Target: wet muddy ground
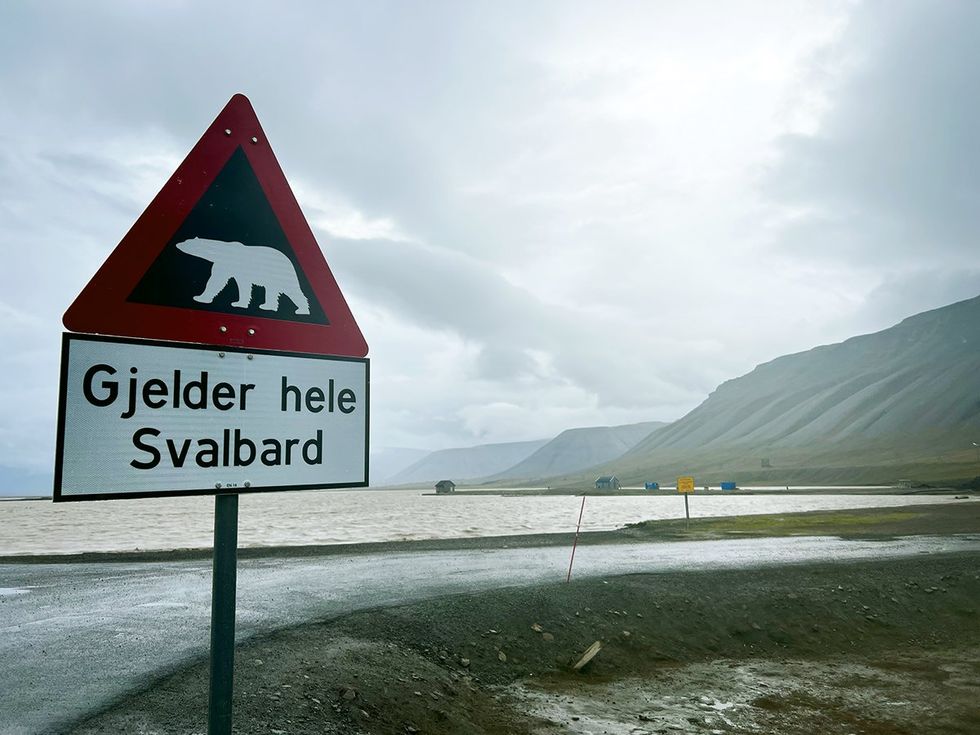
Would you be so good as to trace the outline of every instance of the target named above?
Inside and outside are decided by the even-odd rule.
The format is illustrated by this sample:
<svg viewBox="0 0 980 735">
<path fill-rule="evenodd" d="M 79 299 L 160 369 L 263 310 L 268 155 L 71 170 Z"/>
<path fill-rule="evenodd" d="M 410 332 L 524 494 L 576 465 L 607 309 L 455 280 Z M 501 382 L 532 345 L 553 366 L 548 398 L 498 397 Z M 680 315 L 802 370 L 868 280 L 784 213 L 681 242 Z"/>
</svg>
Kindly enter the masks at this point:
<svg viewBox="0 0 980 735">
<path fill-rule="evenodd" d="M 908 651 L 870 660 L 862 656 L 846 655 L 826 661 L 789 659 L 723 660 L 664 667 L 645 676 L 600 683 L 559 681 L 523 682 L 508 689 L 515 706 L 548 722 L 535 730 L 541 735 L 560 732 L 575 735 L 651 735 L 655 733 L 739 733 L 824 734 L 980 733 L 980 649 L 943 651 Z"/>
</svg>

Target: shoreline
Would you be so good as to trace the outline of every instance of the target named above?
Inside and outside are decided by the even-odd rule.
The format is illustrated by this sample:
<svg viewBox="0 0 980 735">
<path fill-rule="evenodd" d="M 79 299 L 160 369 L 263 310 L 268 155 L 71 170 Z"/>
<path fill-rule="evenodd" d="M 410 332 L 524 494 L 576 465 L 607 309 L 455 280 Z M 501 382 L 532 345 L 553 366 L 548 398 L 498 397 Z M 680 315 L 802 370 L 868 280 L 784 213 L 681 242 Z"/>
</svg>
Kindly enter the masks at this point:
<svg viewBox="0 0 980 735">
<path fill-rule="evenodd" d="M 610 531 L 589 531 L 578 534 L 578 545 L 625 544 L 641 541 L 674 541 L 797 535 L 832 535 L 844 538 L 888 538 L 897 536 L 943 533 L 971 533 L 980 531 L 980 502 L 975 502 L 976 494 L 971 494 L 965 502 L 786 513 L 693 518 L 688 526 L 682 518 L 646 521 Z M 577 535 L 573 532 L 434 539 L 315 545 L 239 547 L 239 559 L 263 559 L 394 553 L 410 553 L 414 551 L 451 551 L 572 545 Z M 0 564 L 72 564 L 154 562 L 210 560 L 213 554 L 210 547 L 154 550 L 0 555 Z"/>
<path fill-rule="evenodd" d="M 760 495 L 916 495 L 948 494 L 965 492 L 950 486 L 932 486 L 926 485 L 910 487 L 891 485 L 794 486 L 790 485 L 736 487 L 732 490 L 723 490 L 716 486 L 705 490 L 703 486 L 697 487 L 691 496 L 726 497 Z M 637 496 L 650 497 L 675 497 L 679 494 L 676 489 L 669 487 L 652 490 L 630 486 L 612 490 L 590 488 L 544 487 L 512 488 L 504 487 L 485 488 L 477 487 L 461 487 L 450 493 L 421 492 L 422 495 L 450 498 L 454 496 L 476 496 L 483 495 L 513 497 L 538 496 L 615 497 Z M 430 490 L 427 486 L 400 489 Z"/>
<path fill-rule="evenodd" d="M 514 497 L 542 495 L 604 497 L 631 496 L 677 496 L 675 488 L 666 487 L 655 490 L 647 490 L 639 486 L 624 486 L 617 490 L 600 490 L 589 487 L 579 488 L 564 486 L 556 487 L 526 486 L 462 486 L 450 493 L 436 493 L 430 483 L 362 488 L 358 492 L 390 492 L 417 491 L 420 495 L 446 497 L 473 495 L 485 495 Z M 951 485 L 932 485 L 923 483 L 910 486 L 865 484 L 849 485 L 823 485 L 817 486 L 784 484 L 762 485 L 750 485 L 729 490 L 721 490 L 718 486 L 711 487 L 706 491 L 703 486 L 697 487 L 693 495 L 723 496 L 769 494 L 846 494 L 897 495 L 940 494 L 970 492 L 977 493 L 976 489 Z M 51 495 L 0 495 L 0 502 L 51 501 Z M 347 492 L 344 488 L 324 489 L 318 492 Z"/>
</svg>

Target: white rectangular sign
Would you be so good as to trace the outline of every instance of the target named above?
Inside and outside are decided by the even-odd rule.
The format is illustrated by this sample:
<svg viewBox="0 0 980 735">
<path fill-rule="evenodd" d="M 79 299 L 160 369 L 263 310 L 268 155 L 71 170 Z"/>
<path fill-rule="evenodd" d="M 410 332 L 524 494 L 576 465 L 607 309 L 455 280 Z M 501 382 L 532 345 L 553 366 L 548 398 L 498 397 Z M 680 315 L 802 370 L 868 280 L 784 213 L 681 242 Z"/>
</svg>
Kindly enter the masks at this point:
<svg viewBox="0 0 980 735">
<path fill-rule="evenodd" d="M 327 357 L 65 334 L 63 342 L 54 501 L 340 487 L 365 487 L 368 483 L 369 364 L 367 359 Z"/>
</svg>

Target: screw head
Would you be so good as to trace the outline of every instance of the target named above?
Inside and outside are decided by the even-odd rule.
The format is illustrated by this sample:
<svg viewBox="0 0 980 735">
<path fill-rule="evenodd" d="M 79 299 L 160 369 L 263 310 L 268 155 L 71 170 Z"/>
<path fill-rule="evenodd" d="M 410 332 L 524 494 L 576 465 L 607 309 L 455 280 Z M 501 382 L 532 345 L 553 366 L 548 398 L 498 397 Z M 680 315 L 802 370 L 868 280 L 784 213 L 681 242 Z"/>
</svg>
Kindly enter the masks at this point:
<svg viewBox="0 0 980 735">
<path fill-rule="evenodd" d="M 254 357 L 252 354 L 248 354 L 247 356 L 247 360 L 253 360 L 253 356 Z"/>
<path fill-rule="evenodd" d="M 226 129 L 225 128 L 224 133 L 226 136 L 230 136 L 232 132 L 231 129 Z"/>
<path fill-rule="evenodd" d="M 256 330 L 253 328 L 249 328 L 247 331 L 249 335 L 254 335 Z"/>
<path fill-rule="evenodd" d="M 244 487 L 249 488 L 251 485 L 250 481 L 245 481 L 244 483 Z"/>
<path fill-rule="evenodd" d="M 222 333 L 226 333 L 227 331 L 227 327 L 222 325 L 222 326 L 219 327 L 219 331 Z"/>
<path fill-rule="evenodd" d="M 223 352 L 219 352 L 218 355 L 219 358 L 223 358 L 225 357 L 225 353 Z"/>
<path fill-rule="evenodd" d="M 219 482 L 215 483 L 215 489 L 220 489 L 222 486 L 223 485 Z"/>
<path fill-rule="evenodd" d="M 253 144 L 257 144 L 258 142 L 258 138 L 254 136 L 252 138 L 251 136 L 251 141 Z"/>
</svg>

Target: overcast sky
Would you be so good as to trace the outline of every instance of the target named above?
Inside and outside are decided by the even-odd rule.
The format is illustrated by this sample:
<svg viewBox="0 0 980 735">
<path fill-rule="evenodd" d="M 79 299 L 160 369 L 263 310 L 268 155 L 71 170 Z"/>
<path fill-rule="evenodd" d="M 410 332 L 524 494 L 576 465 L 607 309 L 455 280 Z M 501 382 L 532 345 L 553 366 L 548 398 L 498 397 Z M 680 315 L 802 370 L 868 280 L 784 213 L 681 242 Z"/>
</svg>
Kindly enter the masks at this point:
<svg viewBox="0 0 980 735">
<path fill-rule="evenodd" d="M 548 437 L 568 427 L 676 419 L 700 403 L 716 385 L 774 357 L 890 326 L 908 315 L 980 294 L 980 145 L 980 2 L 447 2 L 250 3 L 238 2 L 7 2 L 0 11 L 0 338 L 0 478 L 48 477 L 53 461 L 61 315 L 234 92 L 248 94 L 372 351 L 372 445 L 433 448 Z"/>
</svg>

